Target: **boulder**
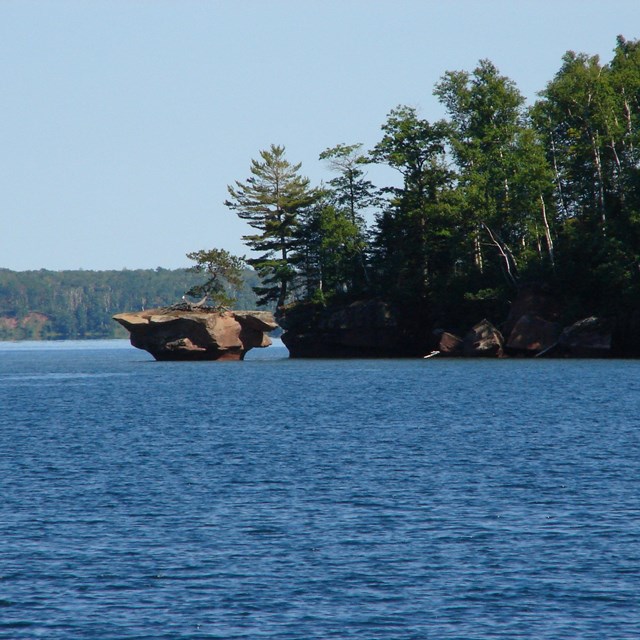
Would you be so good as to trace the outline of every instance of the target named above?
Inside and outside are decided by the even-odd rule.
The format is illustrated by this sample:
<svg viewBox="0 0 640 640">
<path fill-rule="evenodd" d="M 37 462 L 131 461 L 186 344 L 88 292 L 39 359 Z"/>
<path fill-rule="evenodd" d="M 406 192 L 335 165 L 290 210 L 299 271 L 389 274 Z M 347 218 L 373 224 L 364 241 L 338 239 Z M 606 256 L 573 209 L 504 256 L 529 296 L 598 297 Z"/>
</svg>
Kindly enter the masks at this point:
<svg viewBox="0 0 640 640">
<path fill-rule="evenodd" d="M 595 317 L 589 317 L 576 322 L 563 330 L 557 344 L 560 354 L 572 357 L 606 357 L 610 355 L 612 342 L 612 331 L 610 321 Z"/>
<path fill-rule="evenodd" d="M 532 355 L 548 349 L 557 342 L 562 331 L 561 325 L 556 322 L 550 322 L 538 316 L 526 314 L 520 317 L 511 331 L 506 344 L 507 349 L 518 352 L 528 353 Z"/>
<path fill-rule="evenodd" d="M 467 334 L 464 339 L 463 350 L 464 355 L 468 357 L 501 357 L 503 354 L 503 348 L 504 342 L 503 337 L 499 330 L 492 325 L 488 320 L 484 319 L 473 327 Z"/>
<path fill-rule="evenodd" d="M 518 322 L 524 316 L 539 318 L 548 322 L 555 322 L 559 320 L 564 307 L 558 297 L 552 293 L 550 289 L 547 285 L 539 283 L 529 283 L 520 286 L 517 294 L 511 305 L 508 316 L 502 327 L 504 331 L 504 335 L 510 335 Z"/>
<path fill-rule="evenodd" d="M 254 347 L 262 348 L 270 345 L 272 340 L 265 334 L 278 326 L 270 312 L 258 311 L 223 311 L 206 308 L 194 309 L 169 308 L 154 309 L 137 312 L 116 314 L 113 318 L 130 332 L 130 341 L 133 346 L 147 351 L 157 360 L 242 360 L 247 352 Z"/>
<path fill-rule="evenodd" d="M 454 356 L 463 355 L 464 351 L 464 342 L 462 338 L 452 333 L 445 331 L 441 331 L 437 350 L 441 356 Z"/>
</svg>

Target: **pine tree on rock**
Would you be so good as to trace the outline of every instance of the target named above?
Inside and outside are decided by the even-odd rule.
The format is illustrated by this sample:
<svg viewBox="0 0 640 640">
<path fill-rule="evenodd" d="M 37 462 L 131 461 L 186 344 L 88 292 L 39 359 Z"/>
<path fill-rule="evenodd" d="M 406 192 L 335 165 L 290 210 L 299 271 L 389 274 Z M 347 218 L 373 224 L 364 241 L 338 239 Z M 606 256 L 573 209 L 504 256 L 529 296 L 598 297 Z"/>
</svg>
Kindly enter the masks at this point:
<svg viewBox="0 0 640 640">
<path fill-rule="evenodd" d="M 231 306 L 235 303 L 238 292 L 242 287 L 244 281 L 243 274 L 244 258 L 235 256 L 226 250 L 213 248 L 208 250 L 201 250 L 187 253 L 186 256 L 196 264 L 187 270 L 191 272 L 205 275 L 207 279 L 204 283 L 193 286 L 187 291 L 186 295 L 197 297 L 205 296 L 204 301 L 208 298 L 217 306 Z"/>
</svg>

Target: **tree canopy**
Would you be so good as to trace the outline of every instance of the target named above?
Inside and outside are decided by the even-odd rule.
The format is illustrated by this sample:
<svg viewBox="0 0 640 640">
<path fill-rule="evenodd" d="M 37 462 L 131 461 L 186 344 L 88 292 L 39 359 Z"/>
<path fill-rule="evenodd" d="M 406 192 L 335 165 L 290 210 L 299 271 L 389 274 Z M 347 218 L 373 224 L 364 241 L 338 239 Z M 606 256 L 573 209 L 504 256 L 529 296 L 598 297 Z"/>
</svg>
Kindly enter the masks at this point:
<svg viewBox="0 0 640 640">
<path fill-rule="evenodd" d="M 244 182 L 238 181 L 228 187 L 229 199 L 224 203 L 258 232 L 242 237 L 249 248 L 260 253 L 259 257 L 247 259 L 248 264 L 254 267 L 264 284 L 256 289 L 260 303 L 265 304 L 275 301 L 278 307 L 286 302 L 295 271 L 290 259 L 294 245 L 301 211 L 310 206 L 317 198 L 316 192 L 310 188 L 308 178 L 299 175 L 300 164 L 293 165 L 286 159 L 284 146 L 271 145 L 270 149 L 260 151 L 260 160 L 251 160 L 250 177 Z"/>
<path fill-rule="evenodd" d="M 202 275 L 183 269 L 171 270 L 158 267 L 158 269 L 105 271 L 56 271 L 42 270 L 17 272 L 0 268 L 0 340 L 112 338 L 127 338 L 127 332 L 111 318 L 116 313 L 169 306 L 180 302 L 183 295 L 202 281 Z M 243 285 L 234 293 L 241 308 L 255 309 L 256 299 L 250 286 L 258 282 L 255 272 L 245 269 L 242 274 Z"/>
<path fill-rule="evenodd" d="M 482 59 L 472 71 L 447 70 L 433 89 L 445 109 L 446 118 L 432 123 L 407 104 L 393 108 L 381 126 L 381 139 L 368 152 L 359 144 L 339 143 L 319 154 L 333 176 L 317 189 L 300 175 L 301 164 L 291 164 L 284 158 L 284 147 L 273 145 L 251 163 L 251 178 L 229 187 L 230 199 L 225 203 L 260 233 L 244 237 L 249 248 L 263 253 L 249 261 L 265 280 L 258 290 L 261 302 L 278 305 L 311 299 L 322 303 L 374 296 L 417 309 L 420 316 L 455 320 L 472 308 L 497 313 L 523 282 L 538 280 L 562 289 L 576 308 L 607 314 L 616 306 L 634 305 L 640 292 L 640 43 L 618 38 L 612 61 L 603 65 L 597 56 L 567 52 L 555 77 L 548 82 L 533 105 L 528 106 L 514 81 L 500 73 L 491 61 Z M 401 185 L 373 185 L 367 178 L 367 165 L 383 164 L 400 172 Z"/>
<path fill-rule="evenodd" d="M 223 249 L 211 249 L 187 253 L 187 257 L 197 263 L 188 270 L 195 273 L 204 273 L 208 279 L 203 283 L 196 284 L 188 290 L 186 295 L 195 296 L 207 296 L 215 305 L 224 306 L 232 306 L 236 301 L 238 292 L 244 283 L 242 271 L 245 259 L 238 257 Z"/>
</svg>

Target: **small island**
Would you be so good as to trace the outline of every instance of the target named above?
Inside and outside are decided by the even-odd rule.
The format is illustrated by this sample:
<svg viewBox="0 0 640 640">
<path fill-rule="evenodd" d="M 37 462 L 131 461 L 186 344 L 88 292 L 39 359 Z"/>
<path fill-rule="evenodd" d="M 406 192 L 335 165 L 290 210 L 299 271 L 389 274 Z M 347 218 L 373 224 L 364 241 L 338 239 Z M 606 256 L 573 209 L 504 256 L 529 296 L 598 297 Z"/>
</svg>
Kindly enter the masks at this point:
<svg viewBox="0 0 640 640">
<path fill-rule="evenodd" d="M 130 332 L 130 338 L 132 346 L 148 351 L 157 361 L 196 360 L 242 360 L 250 349 L 268 347 L 272 343 L 267 333 L 276 329 L 277 325 L 271 312 L 265 311 L 233 311 L 221 308 L 197 307 L 188 303 L 183 303 L 164 308 L 117 314 L 113 318 Z"/>
</svg>

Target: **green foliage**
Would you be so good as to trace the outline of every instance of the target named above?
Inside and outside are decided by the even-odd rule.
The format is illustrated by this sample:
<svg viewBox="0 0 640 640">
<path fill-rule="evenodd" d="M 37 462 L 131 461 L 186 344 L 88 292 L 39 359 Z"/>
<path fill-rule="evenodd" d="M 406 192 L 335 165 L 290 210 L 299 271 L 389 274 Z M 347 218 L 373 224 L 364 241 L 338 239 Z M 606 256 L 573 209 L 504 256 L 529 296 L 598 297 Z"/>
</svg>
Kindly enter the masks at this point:
<svg viewBox="0 0 640 640">
<path fill-rule="evenodd" d="M 419 118 L 414 108 L 400 106 L 390 112 L 386 122 L 382 127 L 383 137 L 370 153 L 370 161 L 387 165 L 399 171 L 403 177 L 402 187 L 384 189 L 387 195 L 387 203 L 377 220 L 374 236 L 373 255 L 376 284 L 381 293 L 388 291 L 400 301 L 411 300 L 411 304 L 426 304 L 435 283 L 450 265 L 443 263 L 443 254 L 449 251 L 448 243 L 458 235 L 457 217 L 450 207 L 452 199 L 453 176 L 446 163 L 445 149 L 447 126 L 442 122 L 433 124 Z"/>
<path fill-rule="evenodd" d="M 358 225 L 352 219 L 348 210 L 338 208 L 334 205 L 324 201 L 309 209 L 302 218 L 297 238 L 298 240 L 295 261 L 304 298 L 327 300 L 334 296 L 354 289 L 357 283 L 361 282 L 364 269 L 362 261 L 365 243 Z"/>
<path fill-rule="evenodd" d="M 338 175 L 328 181 L 329 188 L 327 194 L 336 208 L 348 212 L 351 222 L 364 232 L 363 211 L 380 203 L 376 188 L 367 178 L 363 168 L 370 160 L 360 152 L 363 144 L 355 144 L 351 145 L 339 144 L 322 152 L 318 158 L 327 161 L 330 169 Z"/>
<path fill-rule="evenodd" d="M 628 41 L 619 36 L 612 63 L 603 66 L 598 57 L 570 51 L 565 54 L 559 71 L 542 92 L 533 110 L 534 121 L 542 137 L 554 178 L 554 196 L 561 219 L 556 226 L 558 249 L 557 280 L 571 291 L 575 308 L 591 307 L 593 313 L 620 313 L 620 303 L 628 310 L 637 308 L 640 266 L 640 93 L 640 43 Z"/>
<path fill-rule="evenodd" d="M 320 159 L 326 161 L 333 173 L 337 175 L 328 181 L 328 185 L 323 195 L 325 201 L 332 209 L 325 211 L 323 221 L 314 221 L 318 231 L 328 238 L 324 245 L 325 254 L 338 251 L 344 254 L 339 258 L 333 258 L 333 264 L 325 270 L 324 282 L 330 289 L 346 291 L 357 291 L 361 294 L 370 289 L 371 281 L 367 255 L 368 251 L 367 242 L 368 231 L 365 220 L 365 213 L 382 202 L 378 189 L 367 179 L 363 167 L 370 162 L 369 158 L 361 152 L 362 144 L 345 145 L 340 144 L 321 152 Z"/>
<path fill-rule="evenodd" d="M 504 318 L 515 290 L 523 283 L 542 280 L 565 292 L 569 305 L 577 315 L 604 314 L 631 309 L 640 314 L 640 65 L 640 43 L 619 37 L 611 64 L 602 65 L 597 56 L 567 52 L 560 69 L 533 107 L 528 109 L 518 87 L 488 60 L 481 60 L 472 71 L 446 71 L 433 90 L 446 109 L 446 119 L 432 123 L 420 117 L 415 108 L 401 105 L 391 110 L 381 128 L 381 140 L 366 154 L 360 144 L 338 144 L 320 153 L 333 175 L 320 189 L 314 189 L 284 157 L 284 147 L 272 146 L 251 163 L 251 177 L 230 187 L 227 205 L 258 232 L 244 237 L 247 246 L 261 255 L 248 261 L 262 281 L 255 289 L 262 302 L 313 301 L 316 307 L 343 300 L 377 296 L 411 313 L 414 326 L 467 322 L 483 316 Z M 374 186 L 366 177 L 364 168 L 371 163 L 389 166 L 401 174 L 401 184 Z M 375 222 L 369 229 L 365 221 L 371 211 Z"/>
<path fill-rule="evenodd" d="M 206 275 L 207 279 L 204 283 L 198 284 L 190 288 L 186 295 L 198 297 L 207 296 L 216 305 L 232 307 L 236 301 L 237 293 L 244 283 L 242 271 L 245 259 L 238 257 L 223 249 L 211 249 L 187 253 L 187 258 L 197 263 L 188 271 Z"/>
<path fill-rule="evenodd" d="M 283 306 L 288 298 L 290 286 L 296 271 L 291 267 L 289 258 L 295 245 L 300 213 L 318 199 L 316 191 L 310 188 L 308 178 L 299 175 L 300 164 L 291 165 L 286 158 L 284 146 L 271 145 L 270 149 L 260 151 L 260 160 L 252 160 L 250 170 L 251 176 L 244 182 L 237 181 L 228 187 L 230 198 L 225 204 L 259 233 L 242 237 L 249 248 L 262 254 L 256 258 L 247 259 L 247 263 L 254 267 L 264 283 L 255 289 L 261 305 L 275 302 L 278 307 Z"/>
<path fill-rule="evenodd" d="M 243 270 L 243 261 L 222 249 L 199 250 L 187 255 L 196 265 L 187 270 L 100 272 L 13 272 L 0 269 L 0 339 L 30 338 L 113 337 L 122 331 L 110 316 L 119 311 L 169 305 L 185 294 L 208 295 L 218 304 L 254 307 L 258 302 L 280 308 L 289 301 L 312 302 L 315 309 L 342 300 L 377 296 L 412 313 L 414 326 L 461 324 L 485 316 L 503 319 L 515 288 L 528 281 L 545 281 L 564 292 L 570 315 L 640 316 L 640 42 L 618 38 L 611 63 L 603 65 L 597 56 L 567 51 L 555 76 L 546 86 L 534 106 L 529 109 L 515 83 L 485 59 L 471 71 L 446 71 L 433 90 L 446 109 L 446 119 L 432 123 L 420 117 L 415 108 L 401 105 L 391 110 L 381 128 L 381 139 L 367 154 L 360 144 L 337 144 L 319 154 L 332 173 L 327 183 L 316 189 L 285 156 L 284 146 L 272 145 L 251 162 L 249 178 L 229 186 L 225 204 L 253 229 L 243 240 L 255 255 L 246 261 L 253 269 Z M 366 178 L 365 167 L 373 163 L 390 167 L 400 173 L 401 184 L 375 186 Z"/>
<path fill-rule="evenodd" d="M 435 93 L 447 109 L 450 119 L 449 143 L 458 168 L 458 185 L 471 227 L 474 244 L 474 267 L 490 279 L 500 272 L 509 284 L 514 285 L 530 270 L 532 263 L 545 263 L 553 267 L 554 259 L 552 229 L 554 222 L 551 208 L 552 176 L 540 139 L 529 120 L 522 96 L 513 82 L 500 74 L 492 63 L 483 59 L 473 72 L 447 72 L 436 86 Z"/>
<path fill-rule="evenodd" d="M 230 188 L 228 205 L 260 233 L 244 237 L 249 247 L 263 254 L 250 261 L 263 281 L 256 290 L 263 300 L 283 305 L 288 295 L 326 305 L 341 296 L 350 299 L 375 295 L 409 309 L 421 321 L 460 321 L 476 313 L 503 313 L 517 286 L 532 280 L 548 282 L 567 292 L 575 308 L 598 314 L 636 304 L 640 287 L 640 44 L 619 37 L 612 63 L 603 66 L 597 57 L 567 52 L 560 70 L 530 110 L 515 83 L 485 59 L 471 71 L 447 71 L 433 89 L 446 109 L 447 119 L 432 123 L 420 117 L 415 108 L 401 105 L 391 110 L 381 128 L 382 138 L 367 155 L 359 144 L 337 144 L 319 154 L 334 175 L 322 189 L 314 189 L 298 173 L 300 165 L 290 165 L 284 158 L 284 147 L 273 146 L 251 164 L 251 178 Z M 364 167 L 372 162 L 396 169 L 403 179 L 400 185 L 375 186 L 366 179 Z M 375 224 L 367 229 L 364 213 L 375 210 Z"/>
<path fill-rule="evenodd" d="M 0 268 L 0 340 L 110 338 L 124 338 L 129 334 L 111 319 L 113 315 L 121 312 L 167 306 L 180 301 L 185 292 L 196 284 L 197 276 L 185 269 L 175 270 L 158 268 L 153 270 L 93 271 L 51 271 L 45 270 L 16 272 Z M 237 308 L 255 309 L 256 300 L 250 286 L 258 283 L 255 272 L 244 270 L 245 283 L 238 295 Z"/>
</svg>

